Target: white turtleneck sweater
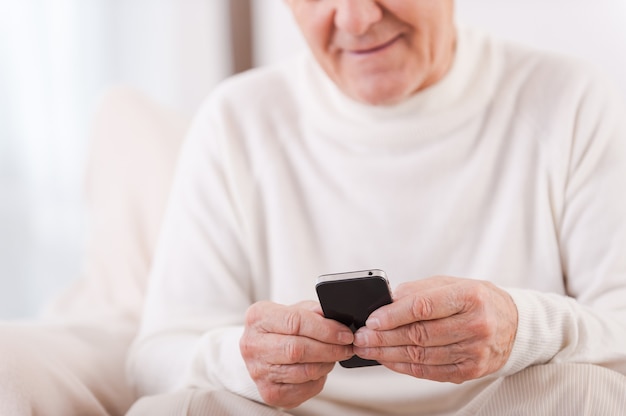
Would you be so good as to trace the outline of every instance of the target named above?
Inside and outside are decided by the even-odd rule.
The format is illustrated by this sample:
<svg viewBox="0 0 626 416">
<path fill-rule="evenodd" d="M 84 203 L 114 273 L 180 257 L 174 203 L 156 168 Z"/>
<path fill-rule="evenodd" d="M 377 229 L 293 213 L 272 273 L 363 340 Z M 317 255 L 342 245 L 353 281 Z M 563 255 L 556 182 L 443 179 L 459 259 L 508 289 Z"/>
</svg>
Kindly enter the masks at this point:
<svg viewBox="0 0 626 416">
<path fill-rule="evenodd" d="M 498 374 L 459 385 L 417 379 L 379 367 L 346 370 L 336 365 L 321 394 L 291 412 L 295 414 L 445 414 L 464 405 L 496 377 L 510 375 L 532 365 L 554 362 L 588 362 L 626 372 L 626 112 L 615 92 L 591 69 L 572 60 L 496 41 L 476 31 L 460 30 L 454 65 L 442 81 L 396 106 L 374 108 L 344 97 L 308 54 L 274 67 L 253 70 L 224 82 L 208 99 L 196 118 L 183 149 L 152 272 L 142 329 L 129 358 L 129 372 L 142 393 L 153 394 L 187 386 L 217 386 L 255 400 L 262 400 L 245 367 L 238 345 L 247 308 L 255 301 L 268 299 L 285 305 L 316 298 L 313 285 L 318 274 L 375 268 L 386 270 L 392 286 L 437 274 L 488 280 L 509 291 L 519 310 L 519 327 L 510 360 Z"/>
</svg>

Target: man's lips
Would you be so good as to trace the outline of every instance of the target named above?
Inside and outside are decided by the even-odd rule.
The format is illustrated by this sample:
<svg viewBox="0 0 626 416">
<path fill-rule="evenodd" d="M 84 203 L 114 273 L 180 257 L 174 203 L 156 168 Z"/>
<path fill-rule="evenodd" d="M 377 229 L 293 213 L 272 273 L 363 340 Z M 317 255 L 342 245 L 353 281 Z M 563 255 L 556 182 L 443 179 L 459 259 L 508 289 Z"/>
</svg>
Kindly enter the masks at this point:
<svg viewBox="0 0 626 416">
<path fill-rule="evenodd" d="M 402 35 L 397 35 L 388 41 L 370 48 L 352 49 L 346 49 L 347 52 L 352 54 L 359 55 L 365 55 L 375 53 L 387 48 L 397 41 Z"/>
</svg>

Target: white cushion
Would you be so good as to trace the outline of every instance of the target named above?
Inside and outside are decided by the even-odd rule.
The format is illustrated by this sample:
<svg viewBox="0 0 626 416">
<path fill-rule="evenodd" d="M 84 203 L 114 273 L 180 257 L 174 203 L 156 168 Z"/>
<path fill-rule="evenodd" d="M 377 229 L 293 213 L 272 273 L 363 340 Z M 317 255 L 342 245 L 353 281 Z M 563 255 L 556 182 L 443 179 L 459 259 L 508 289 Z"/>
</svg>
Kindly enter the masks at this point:
<svg viewBox="0 0 626 416">
<path fill-rule="evenodd" d="M 83 276 L 48 308 L 47 316 L 77 319 L 123 318 L 137 323 L 141 312 L 149 269 L 179 149 L 189 122 L 177 114 L 160 106 L 145 96 L 131 89 L 114 88 L 104 96 L 93 122 L 91 146 L 86 178 L 86 190 L 88 210 L 88 238 Z"/>
<path fill-rule="evenodd" d="M 125 357 L 138 325 L 151 261 L 173 174 L 177 154 L 188 124 L 181 116 L 158 105 L 138 92 L 123 88 L 114 88 L 103 97 L 93 122 L 90 154 L 86 180 L 88 212 L 88 243 L 83 275 L 64 294 L 54 301 L 41 321 L 30 323 L 0 323 L 0 415 L 27 416 L 36 414 L 55 415 L 123 415 L 136 398 L 125 377 Z"/>
</svg>

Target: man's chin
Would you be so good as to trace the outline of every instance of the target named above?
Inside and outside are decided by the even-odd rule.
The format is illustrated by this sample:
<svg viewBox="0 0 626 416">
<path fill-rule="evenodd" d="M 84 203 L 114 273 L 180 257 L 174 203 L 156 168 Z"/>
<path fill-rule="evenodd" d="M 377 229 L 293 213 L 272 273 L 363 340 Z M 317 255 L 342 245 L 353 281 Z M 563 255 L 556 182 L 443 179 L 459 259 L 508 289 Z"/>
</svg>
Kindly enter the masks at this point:
<svg viewBox="0 0 626 416">
<path fill-rule="evenodd" d="M 410 94 L 406 92 L 406 88 L 391 87 L 387 85 L 368 85 L 368 86 L 357 88 L 353 88 L 349 91 L 344 91 L 349 96 L 355 100 L 364 104 L 375 106 L 392 106 L 399 103 L 407 98 Z"/>
</svg>

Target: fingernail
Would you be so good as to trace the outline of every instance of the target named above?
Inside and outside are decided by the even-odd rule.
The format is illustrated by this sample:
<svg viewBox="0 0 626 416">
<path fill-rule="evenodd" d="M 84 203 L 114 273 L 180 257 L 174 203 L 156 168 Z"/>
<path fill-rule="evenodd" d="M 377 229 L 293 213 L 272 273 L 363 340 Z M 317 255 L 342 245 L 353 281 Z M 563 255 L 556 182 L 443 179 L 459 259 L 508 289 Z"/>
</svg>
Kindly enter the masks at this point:
<svg viewBox="0 0 626 416">
<path fill-rule="evenodd" d="M 354 344 L 357 346 L 362 347 L 367 346 L 367 336 L 364 334 L 360 332 L 357 332 L 354 336 Z"/>
<path fill-rule="evenodd" d="M 352 344 L 354 339 L 354 336 L 352 332 L 347 331 L 343 331 L 339 333 L 339 341 L 340 343 L 345 345 Z"/>
<path fill-rule="evenodd" d="M 376 330 L 376 329 L 380 328 L 380 320 L 379 322 L 378 318 L 370 318 L 366 321 L 366 325 L 368 328 Z"/>
</svg>

